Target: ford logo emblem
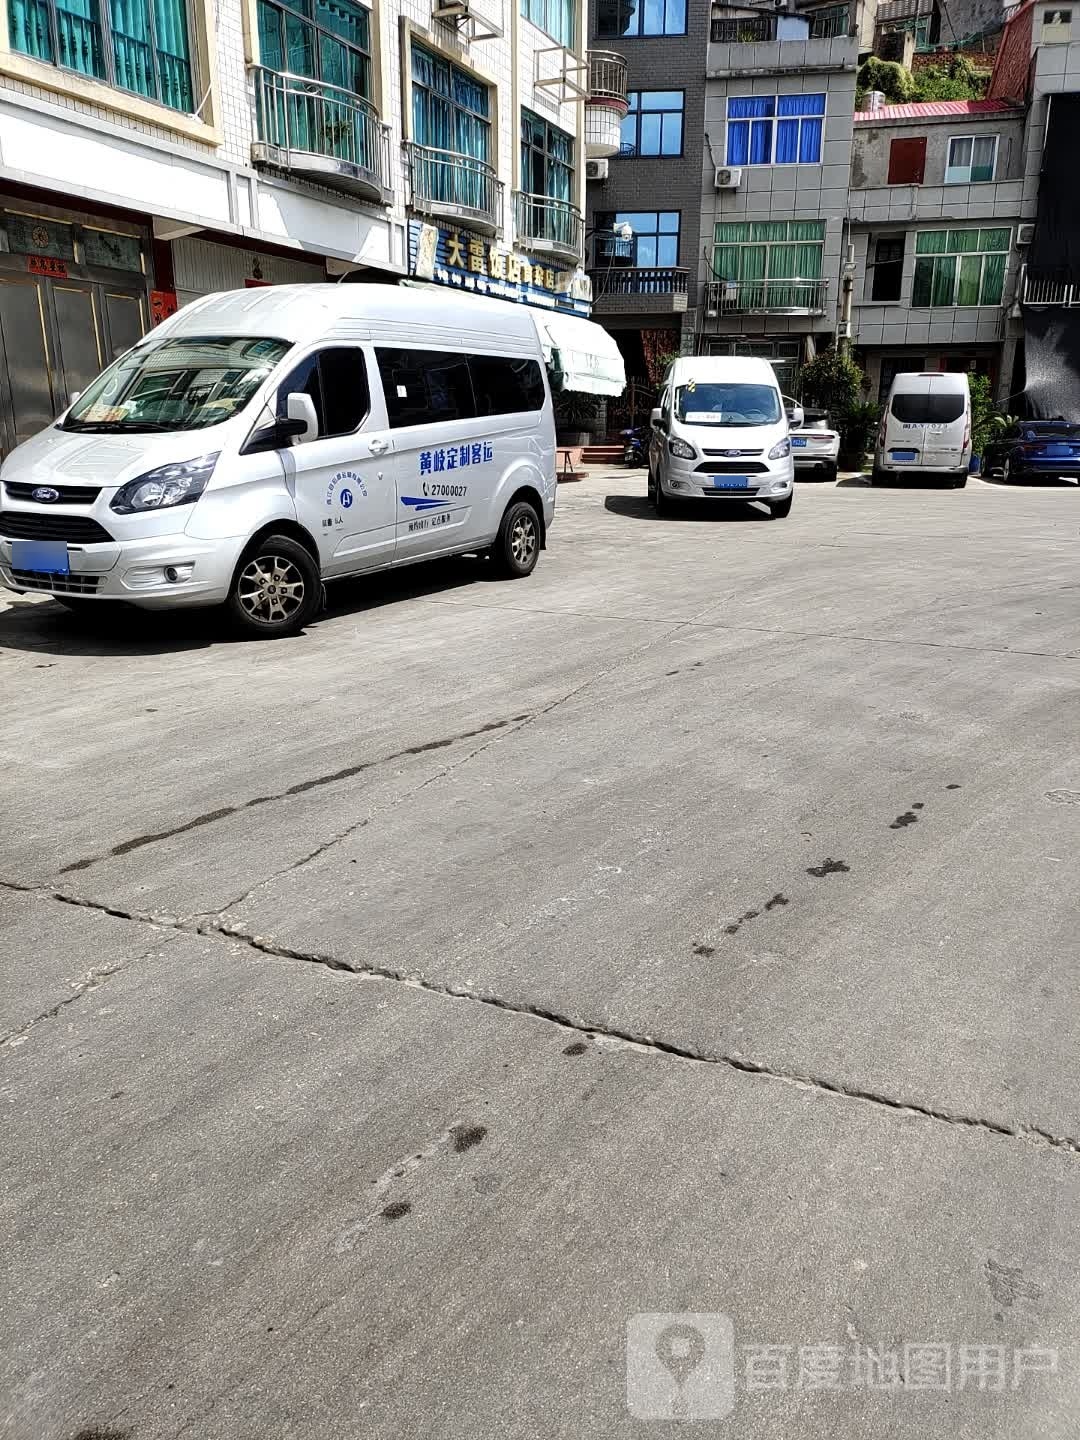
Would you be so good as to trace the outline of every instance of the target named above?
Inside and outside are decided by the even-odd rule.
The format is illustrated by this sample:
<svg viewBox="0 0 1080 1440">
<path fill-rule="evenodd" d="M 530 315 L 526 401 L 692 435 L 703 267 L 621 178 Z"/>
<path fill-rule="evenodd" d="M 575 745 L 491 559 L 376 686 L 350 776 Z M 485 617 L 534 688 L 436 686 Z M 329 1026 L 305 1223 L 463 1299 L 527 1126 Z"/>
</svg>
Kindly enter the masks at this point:
<svg viewBox="0 0 1080 1440">
<path fill-rule="evenodd" d="M 54 503 L 60 499 L 60 493 L 57 489 L 47 486 L 35 487 L 31 493 L 31 499 L 39 503 Z"/>
</svg>

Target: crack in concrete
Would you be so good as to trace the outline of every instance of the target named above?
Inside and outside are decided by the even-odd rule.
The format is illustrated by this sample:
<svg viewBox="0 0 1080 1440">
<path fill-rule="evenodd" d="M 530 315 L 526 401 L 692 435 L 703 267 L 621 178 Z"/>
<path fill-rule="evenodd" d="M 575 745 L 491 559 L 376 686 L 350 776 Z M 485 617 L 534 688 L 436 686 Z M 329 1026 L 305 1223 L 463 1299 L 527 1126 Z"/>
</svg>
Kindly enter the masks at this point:
<svg viewBox="0 0 1080 1440">
<path fill-rule="evenodd" d="M 100 990 L 111 977 L 148 957 L 158 946 L 170 944 L 177 937 L 166 933 L 157 943 L 146 950 L 110 966 L 104 967 L 92 967 L 81 981 L 73 982 L 73 991 L 54 1005 L 20 1026 L 0 1034 L 0 1047 L 9 1046 L 13 1048 L 23 1044 L 30 1031 L 45 1021 L 57 1017 L 68 1007 L 95 991 Z M 18 889 L 23 887 L 7 886 L 7 882 L 0 882 L 6 888 Z M 131 917 L 119 916 L 126 919 Z"/>
<path fill-rule="evenodd" d="M 493 721 L 467 731 L 405 748 L 392 754 L 356 763 L 331 773 L 296 783 L 277 793 L 255 797 L 237 804 L 211 810 L 169 829 L 133 837 L 118 843 L 100 854 L 73 861 L 58 871 L 62 875 L 82 871 L 106 859 L 122 856 L 144 847 L 194 830 L 239 813 L 348 779 L 375 767 L 449 746 L 458 742 L 517 725 L 533 717 L 527 714 Z"/>
<path fill-rule="evenodd" d="M 445 998 L 456 999 L 543 1022 L 610 1047 L 722 1068 L 835 1098 L 850 1100 L 897 1113 L 1080 1155 L 1080 1138 L 1055 1134 L 1040 1126 L 1013 1126 L 984 1117 L 967 1115 L 804 1072 L 777 1069 L 737 1053 L 712 1052 L 611 1025 L 593 1025 L 566 1013 L 412 973 L 371 962 L 353 964 L 328 954 L 282 946 L 235 925 L 216 922 L 195 923 L 137 912 L 125 912 L 88 899 L 49 889 L 0 880 L 0 888 L 38 894 L 62 903 L 93 910 L 157 928 L 234 941 L 270 958 L 295 960 L 353 976 L 392 982 Z"/>
</svg>

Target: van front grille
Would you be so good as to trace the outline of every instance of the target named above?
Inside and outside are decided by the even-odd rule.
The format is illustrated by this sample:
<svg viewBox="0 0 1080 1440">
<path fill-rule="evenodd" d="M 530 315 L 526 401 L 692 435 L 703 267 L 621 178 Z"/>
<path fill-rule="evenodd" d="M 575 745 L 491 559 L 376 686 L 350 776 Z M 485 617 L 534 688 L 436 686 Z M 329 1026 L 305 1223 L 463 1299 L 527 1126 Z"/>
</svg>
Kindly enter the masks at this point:
<svg viewBox="0 0 1080 1440">
<path fill-rule="evenodd" d="M 768 468 L 763 462 L 729 461 L 713 461 L 703 463 L 696 467 L 698 473 L 713 474 L 746 475 L 761 473 L 767 473 Z"/>
<path fill-rule="evenodd" d="M 101 581 L 101 576 L 73 573 L 39 572 L 14 569 L 12 573 L 14 584 L 21 589 L 62 594 L 83 595 L 96 593 Z"/>
<path fill-rule="evenodd" d="M 113 538 L 106 529 L 95 520 L 88 517 L 65 515 L 46 512 L 5 511 L 0 511 L 0 535 L 9 538 L 60 541 L 76 544 L 110 543 Z"/>
<path fill-rule="evenodd" d="M 68 485 L 60 484 L 48 486 L 18 482 L 4 481 L 4 490 L 9 498 L 33 504 L 54 504 L 88 506 L 94 503 L 100 493 L 101 487 L 97 486 Z M 45 488 L 56 491 L 56 497 L 49 501 L 43 502 L 36 499 L 33 492 Z"/>
</svg>

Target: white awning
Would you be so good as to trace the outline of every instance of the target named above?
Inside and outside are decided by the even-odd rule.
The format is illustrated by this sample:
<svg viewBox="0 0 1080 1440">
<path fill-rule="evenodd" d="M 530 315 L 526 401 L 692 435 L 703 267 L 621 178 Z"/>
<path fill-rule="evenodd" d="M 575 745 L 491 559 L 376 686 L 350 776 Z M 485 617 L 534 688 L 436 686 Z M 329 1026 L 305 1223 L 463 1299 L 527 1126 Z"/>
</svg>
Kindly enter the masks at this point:
<svg viewBox="0 0 1080 1440">
<path fill-rule="evenodd" d="M 557 388 L 600 395 L 621 395 L 626 385 L 624 361 L 614 337 L 599 325 L 583 318 L 564 314 L 538 311 L 535 317 L 546 361 L 556 378 Z"/>
</svg>

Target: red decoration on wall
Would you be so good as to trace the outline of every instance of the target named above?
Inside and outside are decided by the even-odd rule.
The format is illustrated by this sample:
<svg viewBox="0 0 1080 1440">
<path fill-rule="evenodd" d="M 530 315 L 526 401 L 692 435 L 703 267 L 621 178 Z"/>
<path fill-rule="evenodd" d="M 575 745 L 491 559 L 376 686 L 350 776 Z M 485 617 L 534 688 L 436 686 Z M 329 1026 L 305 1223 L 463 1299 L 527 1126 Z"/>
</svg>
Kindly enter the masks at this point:
<svg viewBox="0 0 1080 1440">
<path fill-rule="evenodd" d="M 150 295 L 150 303 L 151 323 L 156 325 L 176 312 L 179 307 L 176 292 L 167 290 L 151 290 Z"/>
</svg>

